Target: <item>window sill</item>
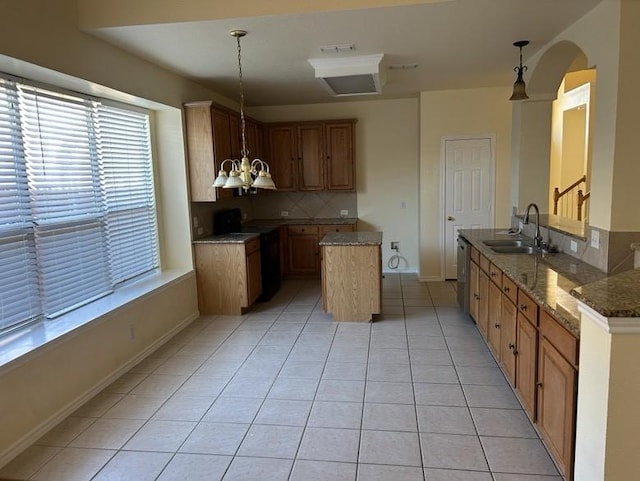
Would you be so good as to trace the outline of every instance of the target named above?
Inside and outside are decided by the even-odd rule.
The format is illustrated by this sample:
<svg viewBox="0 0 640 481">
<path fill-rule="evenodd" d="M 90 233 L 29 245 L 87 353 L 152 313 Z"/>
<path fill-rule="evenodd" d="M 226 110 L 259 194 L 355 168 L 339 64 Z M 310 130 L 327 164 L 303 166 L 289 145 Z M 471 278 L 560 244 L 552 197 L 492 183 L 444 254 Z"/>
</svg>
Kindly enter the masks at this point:
<svg viewBox="0 0 640 481">
<path fill-rule="evenodd" d="M 176 269 L 162 272 L 134 283 L 78 309 L 52 320 L 45 320 L 25 327 L 0 338 L 0 371 L 7 369 L 22 361 L 26 361 L 29 357 L 45 347 L 50 348 L 67 336 L 72 335 L 92 323 L 98 321 L 106 315 L 116 311 L 153 293 L 195 274 L 193 270 L 181 269 Z"/>
</svg>

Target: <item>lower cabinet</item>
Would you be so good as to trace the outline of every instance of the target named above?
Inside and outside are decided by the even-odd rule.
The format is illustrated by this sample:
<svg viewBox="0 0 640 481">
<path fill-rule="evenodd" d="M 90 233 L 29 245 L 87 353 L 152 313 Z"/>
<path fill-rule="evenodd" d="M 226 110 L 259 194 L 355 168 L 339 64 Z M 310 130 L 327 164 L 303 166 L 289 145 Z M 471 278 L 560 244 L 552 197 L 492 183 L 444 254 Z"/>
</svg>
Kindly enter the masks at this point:
<svg viewBox="0 0 640 481">
<path fill-rule="evenodd" d="M 352 232 L 355 225 L 347 224 L 336 225 L 332 224 L 310 225 L 295 225 L 289 225 L 284 228 L 285 231 L 282 237 L 282 256 L 283 261 L 282 270 L 284 276 L 294 278 L 320 278 L 320 251 L 318 243 L 328 232 Z"/>
<path fill-rule="evenodd" d="M 477 262 L 470 262 L 470 313 L 478 325 L 479 330 L 517 395 L 525 411 L 536 426 L 545 444 L 553 456 L 562 474 L 567 481 L 572 481 L 575 443 L 575 422 L 577 398 L 578 354 L 579 340 L 550 314 L 542 309 L 530 296 L 484 257 L 480 253 Z M 482 309 L 483 299 L 486 306 L 486 322 Z"/>
<path fill-rule="evenodd" d="M 262 292 L 261 285 L 260 249 L 259 239 L 255 238 L 245 243 L 201 243 L 195 244 L 196 275 L 198 288 L 198 306 L 201 314 L 241 315 L 245 310 L 253 304 Z"/>
</svg>

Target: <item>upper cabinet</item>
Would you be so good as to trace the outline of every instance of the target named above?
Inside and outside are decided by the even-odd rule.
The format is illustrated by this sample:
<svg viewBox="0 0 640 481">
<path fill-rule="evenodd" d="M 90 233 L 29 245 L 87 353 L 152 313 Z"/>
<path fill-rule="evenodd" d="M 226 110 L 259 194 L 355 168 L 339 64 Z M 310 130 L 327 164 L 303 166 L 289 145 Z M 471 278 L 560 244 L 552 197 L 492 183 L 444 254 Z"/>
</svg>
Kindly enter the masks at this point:
<svg viewBox="0 0 640 481">
<path fill-rule="evenodd" d="M 188 153 L 191 196 L 191 200 L 195 202 L 208 202 L 233 196 L 233 189 L 214 188 L 212 185 L 223 161 L 230 158 L 241 159 L 241 139 L 240 118 L 237 113 L 216 106 L 210 101 L 185 104 L 186 133 Z M 246 120 L 247 144 L 251 158 L 257 157 L 261 154 L 263 143 L 263 125 L 249 119 Z M 228 172 L 230 166 L 224 166 Z"/>
<path fill-rule="evenodd" d="M 272 124 L 268 128 L 269 155 L 267 159 L 270 163 L 273 177 L 279 191 L 323 191 L 327 190 L 350 191 L 355 190 L 355 120 L 341 120 L 339 121 L 325 121 Z"/>
</svg>

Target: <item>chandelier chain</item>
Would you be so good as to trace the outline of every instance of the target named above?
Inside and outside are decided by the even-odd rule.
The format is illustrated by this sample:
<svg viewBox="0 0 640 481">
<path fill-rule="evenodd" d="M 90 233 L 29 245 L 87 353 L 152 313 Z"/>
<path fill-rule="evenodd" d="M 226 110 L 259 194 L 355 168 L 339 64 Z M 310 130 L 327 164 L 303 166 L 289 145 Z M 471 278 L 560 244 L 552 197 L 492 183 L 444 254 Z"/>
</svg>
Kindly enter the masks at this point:
<svg viewBox="0 0 640 481">
<path fill-rule="evenodd" d="M 241 137 L 242 147 L 241 154 L 243 158 L 248 156 L 249 153 L 247 149 L 246 142 L 245 126 L 244 105 L 245 100 L 244 95 L 243 76 L 242 72 L 241 53 L 241 45 L 240 41 L 241 35 L 236 36 L 237 43 L 239 79 L 240 107 L 241 133 Z"/>
</svg>

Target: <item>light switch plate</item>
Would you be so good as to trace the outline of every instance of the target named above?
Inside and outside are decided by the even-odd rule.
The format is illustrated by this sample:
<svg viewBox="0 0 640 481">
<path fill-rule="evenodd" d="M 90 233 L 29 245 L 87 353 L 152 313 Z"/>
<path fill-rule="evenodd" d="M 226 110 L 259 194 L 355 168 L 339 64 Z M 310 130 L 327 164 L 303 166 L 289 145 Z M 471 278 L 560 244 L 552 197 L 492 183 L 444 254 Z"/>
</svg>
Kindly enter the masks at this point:
<svg viewBox="0 0 640 481">
<path fill-rule="evenodd" d="M 349 214 L 349 210 L 345 209 L 341 209 L 343 210 L 340 210 L 340 215 L 343 216 L 348 216 Z"/>
<path fill-rule="evenodd" d="M 600 246 L 599 231 L 595 230 L 591 230 L 591 247 L 596 248 L 594 249 L 599 249 Z"/>
</svg>

